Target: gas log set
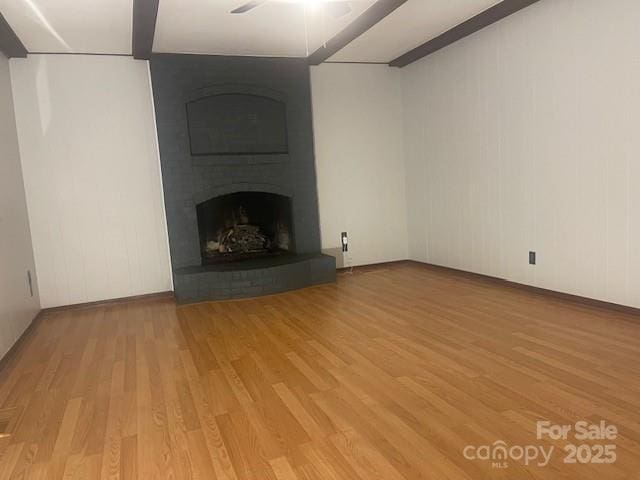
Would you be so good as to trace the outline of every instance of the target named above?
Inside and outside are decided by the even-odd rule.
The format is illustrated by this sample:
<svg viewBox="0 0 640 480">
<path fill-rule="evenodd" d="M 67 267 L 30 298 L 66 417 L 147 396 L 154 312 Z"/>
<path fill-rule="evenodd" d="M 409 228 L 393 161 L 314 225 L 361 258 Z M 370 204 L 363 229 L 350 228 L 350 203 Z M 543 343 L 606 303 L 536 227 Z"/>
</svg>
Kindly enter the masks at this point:
<svg viewBox="0 0 640 480">
<path fill-rule="evenodd" d="M 267 237 L 261 231 L 260 226 L 244 224 L 246 225 L 236 225 L 220 233 L 217 241 L 209 241 L 207 245 L 207 249 L 212 255 L 230 253 L 255 253 L 267 251 L 270 247 L 270 243 Z"/>
<path fill-rule="evenodd" d="M 261 192 L 239 192 L 213 198 L 199 205 L 197 209 L 203 264 L 208 264 L 280 255 L 288 252 L 293 254 L 293 241 L 291 229 L 291 216 L 290 201 L 287 197 Z"/>
<path fill-rule="evenodd" d="M 290 251 L 290 237 L 288 228 L 283 223 L 277 222 L 271 229 L 272 235 L 267 234 L 260 226 L 249 222 L 249 217 L 244 209 L 240 206 L 231 217 L 212 239 L 206 242 L 204 256 L 210 261 L 219 261 L 226 262 L 246 258 L 253 258 L 268 255 L 278 255 Z"/>
</svg>

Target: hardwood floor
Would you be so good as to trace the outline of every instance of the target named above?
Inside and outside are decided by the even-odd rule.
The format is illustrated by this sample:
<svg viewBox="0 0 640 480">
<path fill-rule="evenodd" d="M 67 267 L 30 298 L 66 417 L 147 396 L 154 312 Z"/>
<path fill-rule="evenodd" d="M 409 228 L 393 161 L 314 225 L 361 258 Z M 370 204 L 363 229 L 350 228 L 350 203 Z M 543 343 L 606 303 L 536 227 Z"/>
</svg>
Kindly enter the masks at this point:
<svg viewBox="0 0 640 480">
<path fill-rule="evenodd" d="M 47 314 L 14 362 L 0 375 L 0 478 L 57 479 L 132 478 L 301 480 L 326 479 L 396 480 L 407 479 L 608 479 L 640 478 L 640 323 L 635 316 L 583 306 L 484 281 L 410 264 L 401 264 L 340 277 L 339 283 L 253 300 L 176 307 L 172 300 L 162 299 Z M 615 441 L 617 458 L 614 464 L 564 464 L 566 443 L 602 443 L 536 439 L 536 420 L 569 425 L 581 420 L 614 424 L 620 432 Z M 493 445 L 499 439 L 511 446 L 555 447 L 555 454 L 545 468 L 509 458 L 507 468 L 499 468 L 490 461 L 465 459 L 465 446 Z"/>
</svg>

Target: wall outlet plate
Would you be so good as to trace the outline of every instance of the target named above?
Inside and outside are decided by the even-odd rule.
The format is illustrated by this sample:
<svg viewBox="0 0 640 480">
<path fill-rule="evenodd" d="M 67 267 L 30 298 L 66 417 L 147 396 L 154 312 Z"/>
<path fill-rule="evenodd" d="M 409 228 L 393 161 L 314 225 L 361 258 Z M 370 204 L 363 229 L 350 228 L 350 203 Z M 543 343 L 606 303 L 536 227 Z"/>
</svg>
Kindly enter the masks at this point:
<svg viewBox="0 0 640 480">
<path fill-rule="evenodd" d="M 33 285 L 32 277 L 31 272 L 30 270 L 27 270 L 27 278 L 30 295 L 32 297 L 34 296 Z"/>
<path fill-rule="evenodd" d="M 529 254 L 529 264 L 532 265 L 536 265 L 536 252 L 534 251 L 530 251 Z"/>
</svg>

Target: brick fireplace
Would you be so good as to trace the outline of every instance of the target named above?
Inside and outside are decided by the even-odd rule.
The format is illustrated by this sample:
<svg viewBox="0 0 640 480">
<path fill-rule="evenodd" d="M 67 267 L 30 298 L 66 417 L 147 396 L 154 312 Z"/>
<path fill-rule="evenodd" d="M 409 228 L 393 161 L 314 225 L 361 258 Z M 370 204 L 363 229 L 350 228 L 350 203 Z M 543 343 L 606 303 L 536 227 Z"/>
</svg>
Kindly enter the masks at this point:
<svg viewBox="0 0 640 480">
<path fill-rule="evenodd" d="M 304 59 L 285 59 L 188 55 L 154 55 L 151 64 L 169 238 L 176 297 L 182 303 L 270 294 L 335 280 L 335 259 L 321 254 L 311 111 L 309 69 Z"/>
</svg>

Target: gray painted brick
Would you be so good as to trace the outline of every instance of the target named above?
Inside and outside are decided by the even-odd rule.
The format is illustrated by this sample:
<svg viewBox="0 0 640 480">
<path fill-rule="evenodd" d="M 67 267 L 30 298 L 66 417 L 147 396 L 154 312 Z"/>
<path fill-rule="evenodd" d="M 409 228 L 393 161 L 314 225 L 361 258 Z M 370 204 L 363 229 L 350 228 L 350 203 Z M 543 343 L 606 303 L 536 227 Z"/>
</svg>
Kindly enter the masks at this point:
<svg viewBox="0 0 640 480">
<path fill-rule="evenodd" d="M 161 55 L 153 55 L 151 67 L 170 245 L 176 295 L 180 302 L 197 301 L 272 293 L 335 279 L 335 261 L 320 255 L 320 240 L 312 123 L 309 67 L 304 59 L 229 57 L 193 55 Z M 236 191 L 265 191 L 290 196 L 292 201 L 295 242 L 298 254 L 318 254 L 316 258 L 279 266 L 236 272 L 203 271 L 198 273 L 178 273 L 182 267 L 196 267 L 201 263 L 197 223 L 196 204 L 211 198 Z M 198 157 L 190 156 L 185 104 L 201 89 L 220 89 L 222 85 L 235 85 L 231 90 L 240 91 L 248 85 L 254 90 L 274 91 L 285 100 L 287 112 L 289 155 Z"/>
</svg>

